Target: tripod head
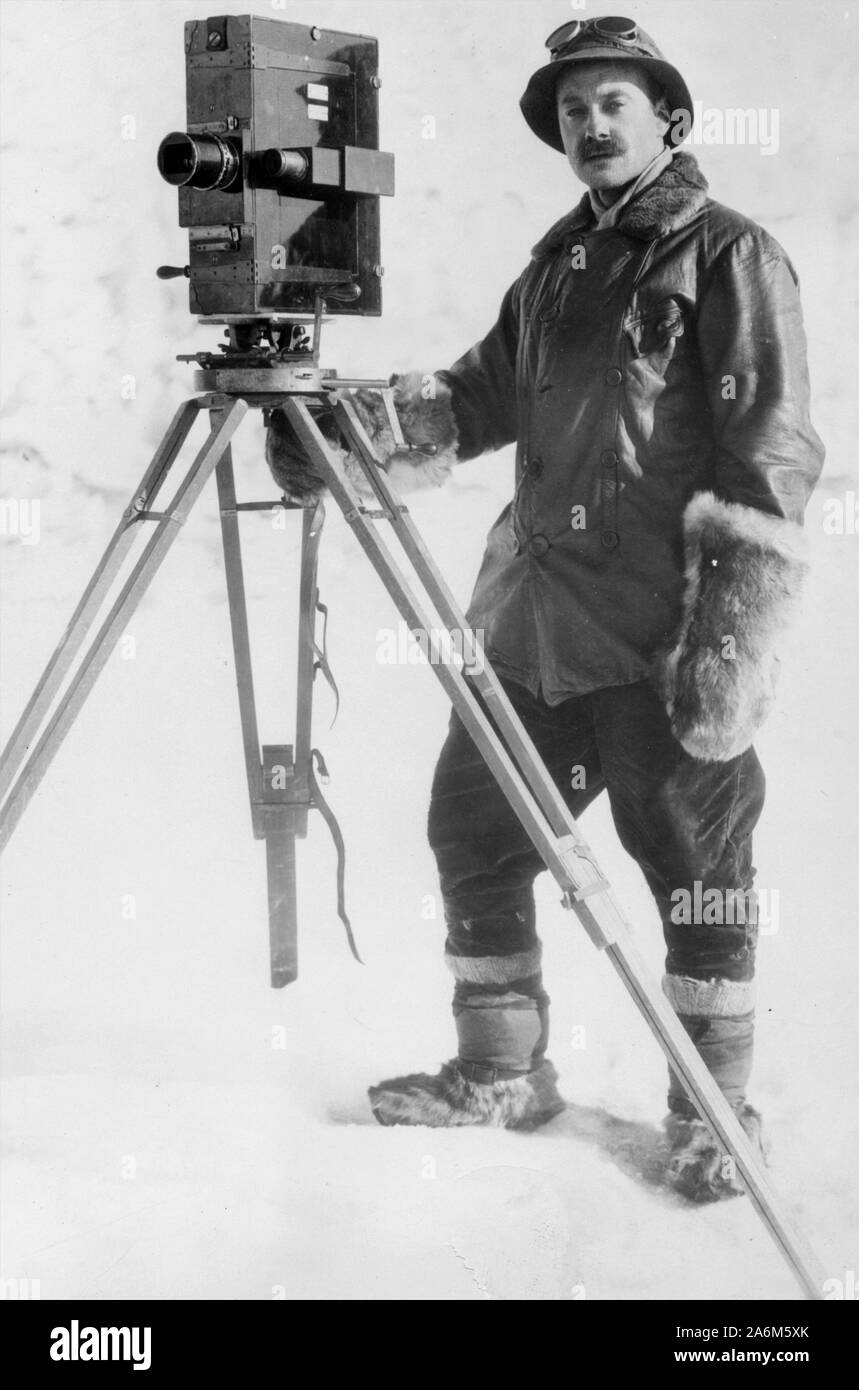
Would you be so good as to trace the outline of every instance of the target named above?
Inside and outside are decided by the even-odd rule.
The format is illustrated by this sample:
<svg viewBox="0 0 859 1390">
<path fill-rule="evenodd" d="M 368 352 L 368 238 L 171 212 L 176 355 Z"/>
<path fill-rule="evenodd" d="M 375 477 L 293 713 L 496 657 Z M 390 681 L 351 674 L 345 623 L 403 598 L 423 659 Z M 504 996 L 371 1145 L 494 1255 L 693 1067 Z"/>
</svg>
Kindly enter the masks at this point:
<svg viewBox="0 0 859 1390">
<path fill-rule="evenodd" d="M 225 341 L 216 350 L 177 355 L 177 361 L 195 362 L 200 369 L 194 376 L 194 385 L 201 391 L 252 396 L 284 393 L 312 394 L 353 385 L 388 390 L 389 382 L 371 380 L 349 383 L 338 378 L 335 370 L 320 367 L 321 336 L 322 324 L 331 320 L 326 314 L 327 300 L 317 292 L 313 314 L 267 314 L 204 316 L 198 322 L 224 328 Z"/>
</svg>

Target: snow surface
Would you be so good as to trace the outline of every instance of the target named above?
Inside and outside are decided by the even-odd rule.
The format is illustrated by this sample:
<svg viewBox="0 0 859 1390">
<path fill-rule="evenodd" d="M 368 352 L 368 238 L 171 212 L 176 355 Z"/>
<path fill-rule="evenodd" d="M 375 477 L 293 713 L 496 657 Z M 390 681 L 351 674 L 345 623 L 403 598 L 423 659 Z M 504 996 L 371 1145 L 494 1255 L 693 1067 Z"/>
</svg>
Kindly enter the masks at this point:
<svg viewBox="0 0 859 1390">
<path fill-rule="evenodd" d="M 430 780 L 448 716 L 445 696 L 426 668 L 378 663 L 379 630 L 396 625 L 394 608 L 331 506 L 319 568 L 343 710 L 329 732 L 330 695 L 318 687 L 316 729 L 348 847 L 348 902 L 366 967 L 350 960 L 334 910 L 334 853 L 321 819 L 300 847 L 301 979 L 282 993 L 268 988 L 264 849 L 250 833 L 213 484 L 129 627 L 134 656 L 115 653 L 11 842 L 3 863 L 3 1278 L 39 1280 L 42 1298 L 419 1299 L 795 1299 L 797 1287 L 747 1201 L 697 1211 L 667 1196 L 654 1181 L 654 1155 L 664 1103 L 664 1061 L 620 984 L 566 912 L 547 874 L 537 884 L 556 1061 L 570 1109 L 540 1133 L 379 1129 L 366 1107 L 366 1085 L 404 1070 L 433 1069 L 454 1050 L 440 904 L 424 823 Z M 781 151 L 770 159 L 746 148 L 696 148 L 715 195 L 761 221 L 787 246 L 802 278 L 818 426 L 830 454 L 807 518 L 815 562 L 802 620 L 785 659 L 781 705 L 757 745 L 769 776 L 769 802 L 755 843 L 759 885 L 779 892 L 779 929 L 761 944 L 759 1045 L 753 1096 L 769 1121 L 773 1178 L 834 1278 L 859 1267 L 855 994 L 856 630 L 859 537 L 824 533 L 824 503 L 859 487 L 853 458 L 855 333 L 849 260 L 859 228 L 854 145 L 811 120 L 822 87 L 829 112 L 848 100 L 854 24 L 840 5 L 659 3 L 631 8 L 677 60 L 704 103 L 781 108 Z M 3 537 L 2 731 L 11 730 L 156 443 L 191 384 L 176 356 L 214 340 L 187 313 L 184 285 L 154 281 L 156 264 L 186 259 L 173 193 L 158 181 L 153 158 L 162 134 L 184 124 L 182 20 L 211 12 L 211 0 L 3 3 L 3 497 L 40 499 L 39 543 Z M 355 375 L 445 365 L 485 331 L 539 233 L 580 195 L 555 154 L 535 145 L 514 104 L 563 8 L 557 3 L 319 3 L 273 14 L 380 36 L 383 146 L 398 155 L 398 197 L 384 207 L 385 318 L 329 327 L 327 361 Z M 263 514 L 243 520 L 262 741 L 290 739 L 297 526 L 278 533 Z M 511 494 L 511 453 L 465 465 L 446 489 L 414 500 L 414 517 L 458 595 L 467 600 L 489 524 Z M 599 803 L 583 823 L 658 974 L 662 933 L 644 885 Z M 243 425 L 235 451 L 243 498 L 273 497 L 255 414 Z M 436 139 L 421 138 L 424 115 L 435 115 Z M 132 114 L 137 138 L 120 138 Z"/>
</svg>

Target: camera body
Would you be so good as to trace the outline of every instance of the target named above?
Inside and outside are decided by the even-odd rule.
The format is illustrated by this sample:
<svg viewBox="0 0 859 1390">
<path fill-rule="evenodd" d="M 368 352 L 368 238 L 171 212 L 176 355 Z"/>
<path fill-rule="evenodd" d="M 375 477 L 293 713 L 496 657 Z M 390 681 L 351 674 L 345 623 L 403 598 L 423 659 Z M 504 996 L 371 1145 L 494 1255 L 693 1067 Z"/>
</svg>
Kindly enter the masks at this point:
<svg viewBox="0 0 859 1390">
<path fill-rule="evenodd" d="M 158 152 L 159 171 L 178 190 L 180 226 L 189 228 L 190 310 L 204 316 L 306 313 L 322 295 L 327 312 L 379 316 L 382 302 L 379 196 L 394 194 L 393 155 L 378 151 L 378 43 L 372 38 L 246 15 L 230 15 L 185 23 L 187 131 L 168 134 Z"/>
</svg>

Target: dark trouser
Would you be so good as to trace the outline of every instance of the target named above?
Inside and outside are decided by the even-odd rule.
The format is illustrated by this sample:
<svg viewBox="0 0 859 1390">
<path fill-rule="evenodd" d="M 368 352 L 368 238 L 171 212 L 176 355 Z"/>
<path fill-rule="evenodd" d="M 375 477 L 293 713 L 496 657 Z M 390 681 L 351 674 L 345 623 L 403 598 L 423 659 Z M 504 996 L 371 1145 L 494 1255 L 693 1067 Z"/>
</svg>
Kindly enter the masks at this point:
<svg viewBox="0 0 859 1390">
<path fill-rule="evenodd" d="M 665 992 L 732 1105 L 742 1103 L 751 1066 L 756 928 L 753 893 L 752 832 L 763 806 L 765 784 L 761 766 L 752 748 L 727 763 L 704 763 L 689 756 L 672 734 L 661 700 L 646 682 L 602 689 L 551 707 L 512 682 L 504 682 L 510 699 L 575 817 L 605 788 L 621 842 L 639 865 L 656 900 L 662 918 L 667 949 Z M 474 1081 L 500 1079 L 530 1071 L 542 1061 L 548 1037 L 547 997 L 543 991 L 532 882 L 545 867 L 455 712 L 434 775 L 428 829 L 440 876 L 448 932 L 446 954 L 456 980 L 454 1000 L 461 1063 Z M 668 1102 L 673 1110 L 693 1114 L 673 1077 Z"/>
</svg>

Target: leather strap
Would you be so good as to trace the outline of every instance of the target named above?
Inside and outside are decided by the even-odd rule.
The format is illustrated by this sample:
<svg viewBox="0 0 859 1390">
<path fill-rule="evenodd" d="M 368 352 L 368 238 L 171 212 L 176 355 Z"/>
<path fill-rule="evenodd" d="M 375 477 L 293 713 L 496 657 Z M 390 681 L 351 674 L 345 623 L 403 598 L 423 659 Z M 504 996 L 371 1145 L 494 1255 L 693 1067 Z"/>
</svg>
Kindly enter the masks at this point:
<svg viewBox="0 0 859 1390">
<path fill-rule="evenodd" d="M 458 1070 L 464 1078 L 478 1084 L 493 1084 L 498 1081 L 510 1080 L 525 1076 L 529 1072 L 470 1061 L 458 1060 L 456 1064 Z"/>
<path fill-rule="evenodd" d="M 320 780 L 327 783 L 330 777 L 323 757 L 318 749 L 312 748 L 307 773 L 311 807 L 319 810 L 330 831 L 337 854 L 337 911 L 345 930 L 350 950 L 356 960 L 363 964 L 357 949 L 350 921 L 345 906 L 345 843 L 337 820 L 320 787 Z M 319 545 L 325 517 L 324 503 L 319 498 L 315 506 L 309 534 L 302 553 L 302 588 L 306 575 L 310 576 L 314 610 L 323 614 L 323 629 L 321 646 L 313 635 L 314 666 L 313 677 L 320 671 L 334 694 L 336 703 L 332 726 L 339 710 L 339 692 L 327 657 L 327 631 L 328 607 L 320 601 L 316 581 Z"/>
<path fill-rule="evenodd" d="M 357 949 L 350 921 L 345 908 L 345 843 L 337 820 L 322 792 L 316 774 L 317 765 L 320 777 L 327 781 L 328 775 L 327 768 L 319 750 L 313 749 L 311 753 L 311 765 L 309 769 L 309 780 L 311 795 L 311 804 L 319 810 L 329 829 L 337 854 L 337 911 L 346 933 L 348 943 L 353 956 L 359 963 L 363 964 Z"/>
<path fill-rule="evenodd" d="M 340 698 L 339 691 L 328 660 L 327 651 L 327 631 L 329 610 L 327 605 L 321 602 L 317 591 L 315 607 L 317 612 L 323 614 L 323 628 L 321 645 L 314 641 L 314 677 L 317 671 L 321 672 L 335 698 L 335 709 L 329 728 L 333 727 L 339 712 Z"/>
</svg>

